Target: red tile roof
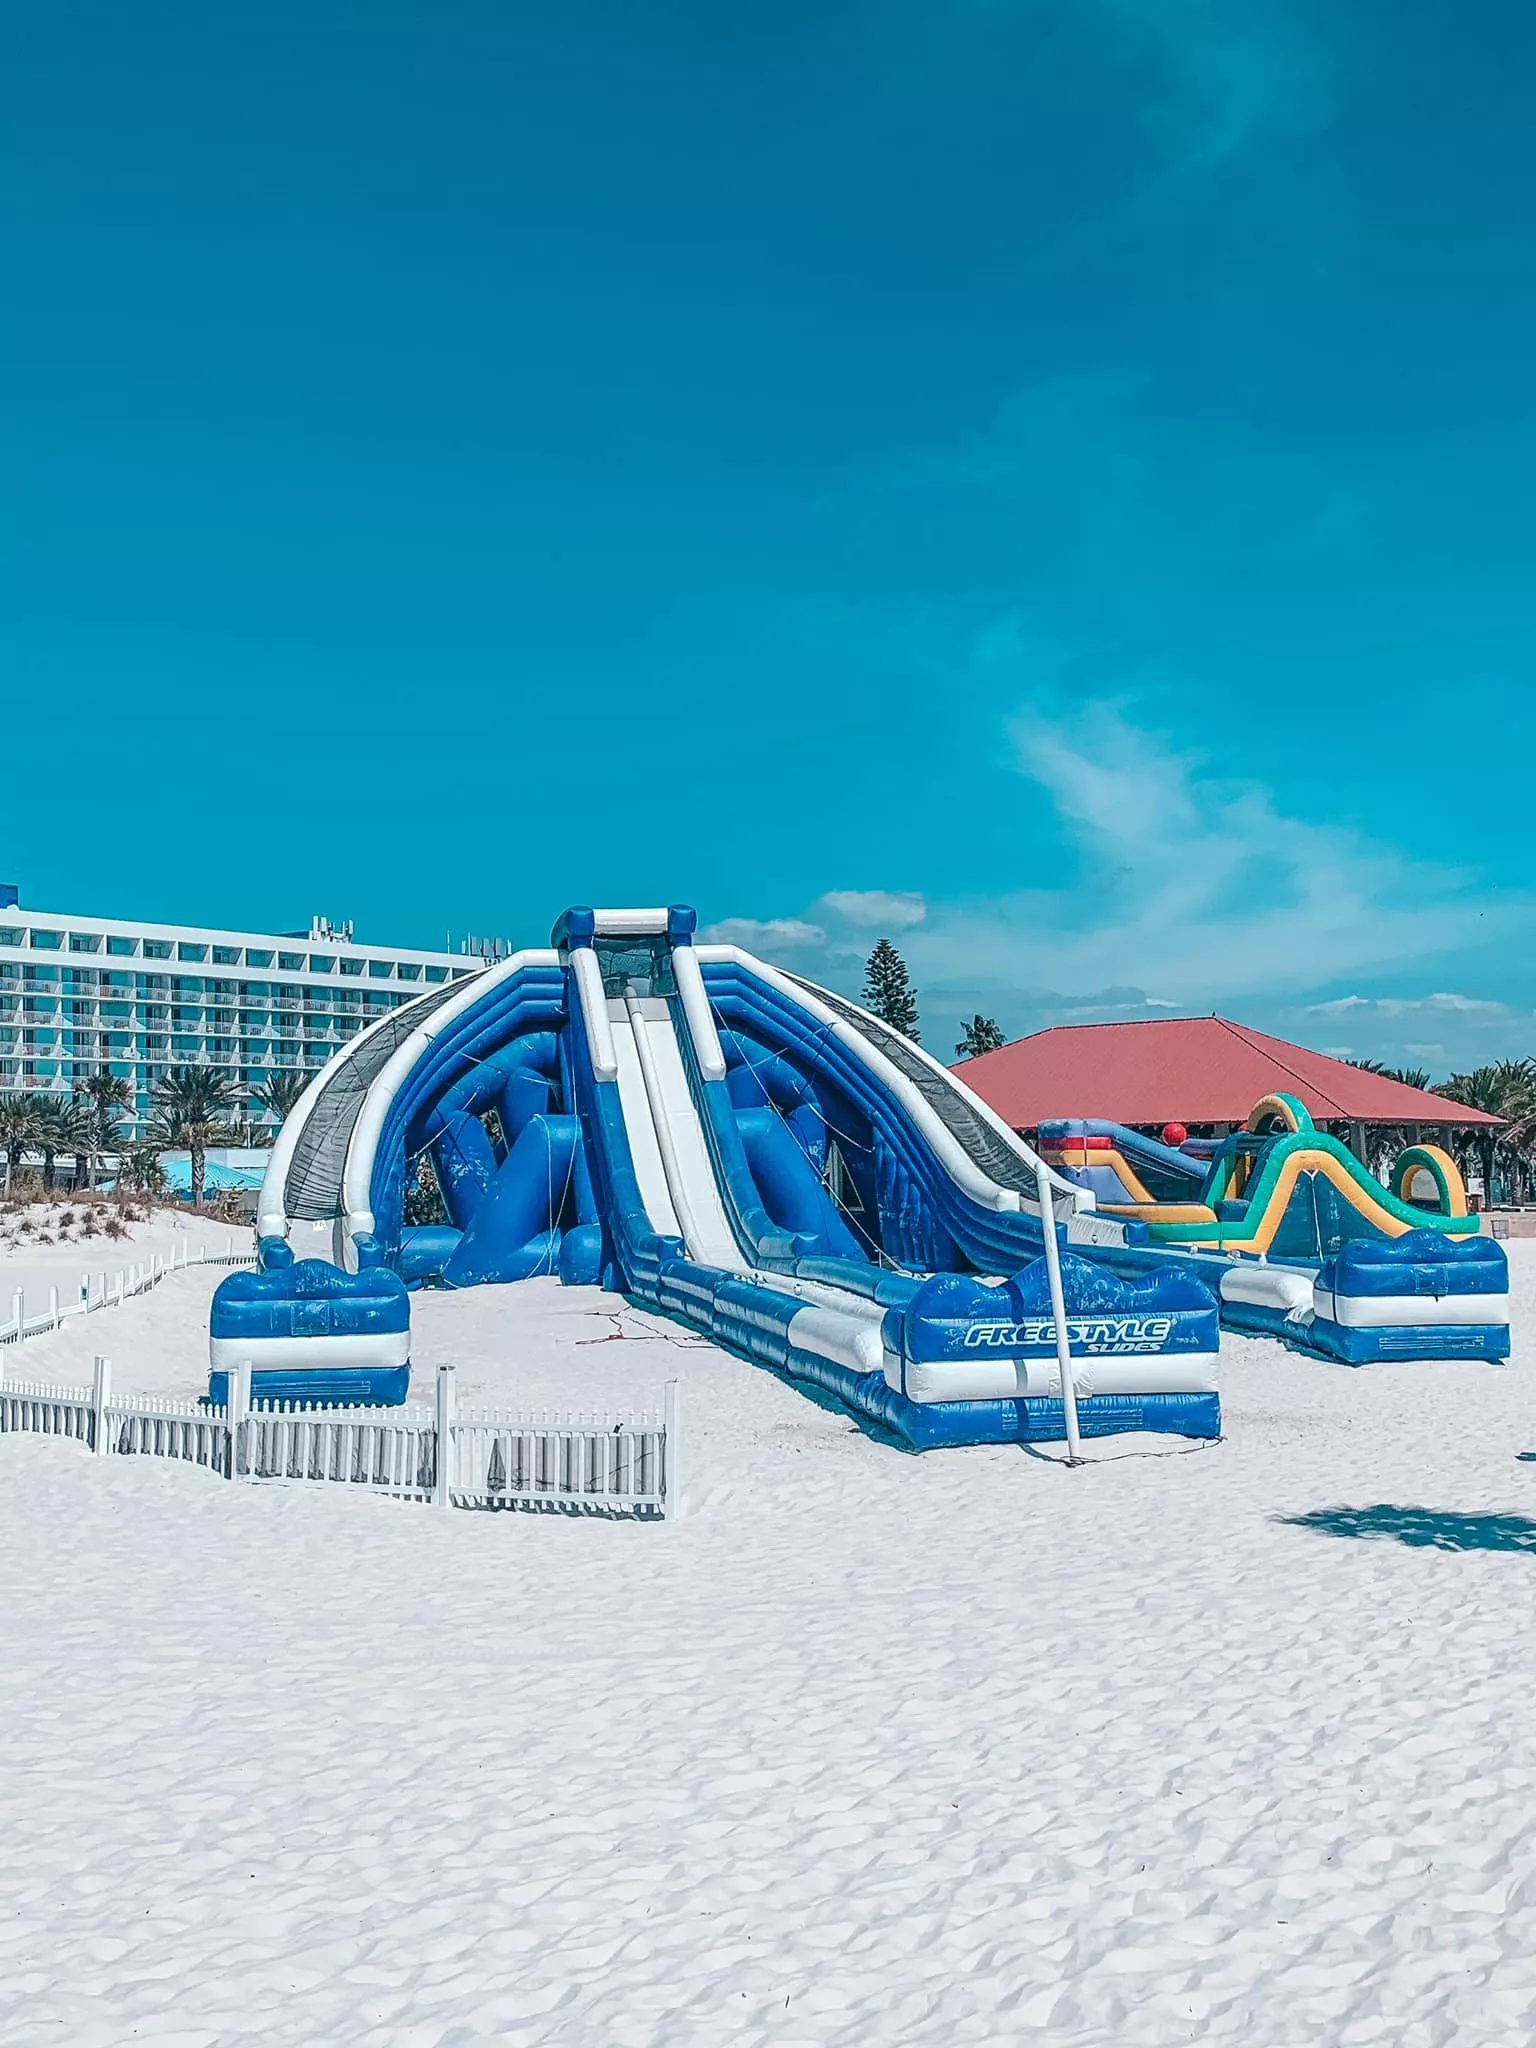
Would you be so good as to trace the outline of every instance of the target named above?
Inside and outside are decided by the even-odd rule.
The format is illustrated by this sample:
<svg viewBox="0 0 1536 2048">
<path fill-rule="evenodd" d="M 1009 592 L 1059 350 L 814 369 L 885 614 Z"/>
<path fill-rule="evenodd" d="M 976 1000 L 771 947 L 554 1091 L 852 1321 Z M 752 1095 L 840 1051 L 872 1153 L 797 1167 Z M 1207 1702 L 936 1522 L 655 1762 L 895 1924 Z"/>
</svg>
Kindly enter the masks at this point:
<svg viewBox="0 0 1536 2048">
<path fill-rule="evenodd" d="M 1216 1016 L 1209 1017 L 1053 1027 L 960 1064 L 955 1071 L 1016 1130 L 1036 1127 L 1043 1118 L 1098 1117 L 1129 1125 L 1169 1122 L 1241 1124 L 1263 1096 L 1282 1091 L 1299 1097 L 1319 1124 L 1336 1118 L 1381 1123 L 1498 1124 L 1499 1119 Z"/>
</svg>

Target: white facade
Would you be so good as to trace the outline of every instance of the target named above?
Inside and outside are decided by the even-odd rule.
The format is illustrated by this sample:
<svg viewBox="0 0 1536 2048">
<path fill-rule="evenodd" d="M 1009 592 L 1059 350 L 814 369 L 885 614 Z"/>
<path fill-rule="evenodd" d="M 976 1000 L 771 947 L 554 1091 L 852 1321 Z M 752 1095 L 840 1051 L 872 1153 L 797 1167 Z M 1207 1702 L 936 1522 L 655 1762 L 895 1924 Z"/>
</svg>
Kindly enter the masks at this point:
<svg viewBox="0 0 1536 2048">
<path fill-rule="evenodd" d="M 154 1082 L 171 1066 L 219 1066 L 249 1090 L 283 1069 L 311 1074 L 364 1025 L 433 985 L 473 974 L 480 960 L 463 954 L 361 945 L 319 918 L 303 937 L 98 918 L 9 905 L 0 908 L 0 1088 L 69 1095 L 103 1067 L 133 1084 L 136 1127 L 148 1119 Z"/>
</svg>

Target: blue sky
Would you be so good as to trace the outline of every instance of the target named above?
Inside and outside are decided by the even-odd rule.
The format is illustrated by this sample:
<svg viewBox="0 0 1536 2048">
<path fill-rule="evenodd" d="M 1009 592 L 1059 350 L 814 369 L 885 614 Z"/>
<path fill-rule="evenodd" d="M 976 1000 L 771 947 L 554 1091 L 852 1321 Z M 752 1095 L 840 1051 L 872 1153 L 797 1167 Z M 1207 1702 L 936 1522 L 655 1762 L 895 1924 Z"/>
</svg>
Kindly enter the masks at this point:
<svg viewBox="0 0 1536 2048">
<path fill-rule="evenodd" d="M 1016 1032 L 1059 1020 L 1220 1009 L 1317 1044 L 1432 1066 L 1536 1048 L 1527 782 L 1536 659 L 1536 269 L 1530 260 L 1536 12 L 1516 5 L 1273 0 L 735 0 L 458 4 L 79 7 L 66 1 L 9 25 L 0 92 L 5 459 L 0 468 L 0 870 L 37 906 L 284 928 L 322 910 L 383 941 L 437 943 L 447 927 L 538 941 L 566 902 L 688 899 L 719 929 L 847 988 L 881 932 L 909 954 L 935 1048 L 978 1006 Z"/>
</svg>

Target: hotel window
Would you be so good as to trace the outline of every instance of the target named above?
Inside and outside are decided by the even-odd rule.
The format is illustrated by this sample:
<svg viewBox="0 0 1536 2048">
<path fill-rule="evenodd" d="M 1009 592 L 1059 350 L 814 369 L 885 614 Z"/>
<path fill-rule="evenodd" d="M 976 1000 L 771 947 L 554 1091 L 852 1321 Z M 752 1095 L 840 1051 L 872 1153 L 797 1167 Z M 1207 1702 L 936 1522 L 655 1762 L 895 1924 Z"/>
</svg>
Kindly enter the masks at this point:
<svg viewBox="0 0 1536 2048">
<path fill-rule="evenodd" d="M 212 950 L 212 957 L 215 964 L 230 965 L 237 965 L 240 961 L 240 948 L 223 947 L 215 945 Z"/>
<path fill-rule="evenodd" d="M 62 935 L 60 931 L 32 928 L 31 941 L 34 950 L 57 950 L 61 948 Z"/>
<path fill-rule="evenodd" d="M 300 953 L 283 952 L 278 955 L 278 965 L 281 971 L 303 971 L 305 965 L 305 956 Z"/>
<path fill-rule="evenodd" d="M 311 954 L 309 963 L 311 972 L 317 974 L 329 974 L 333 972 L 335 964 L 334 956 Z"/>
<path fill-rule="evenodd" d="M 412 963 L 400 962 L 397 966 L 397 976 L 403 980 L 416 981 L 420 979 L 422 970 L 420 963 Z"/>
<path fill-rule="evenodd" d="M 248 966 L 268 968 L 272 965 L 273 953 L 269 950 L 260 950 L 253 948 L 247 948 L 246 955 L 246 961 Z"/>
<path fill-rule="evenodd" d="M 100 934 L 71 933 L 69 939 L 69 951 L 80 953 L 95 953 L 100 951 L 102 943 Z"/>
<path fill-rule="evenodd" d="M 137 943 L 133 938 L 122 936 L 109 936 L 106 943 L 106 950 L 111 955 L 119 957 L 132 957 L 135 952 Z"/>
<path fill-rule="evenodd" d="M 425 970 L 426 980 L 430 983 L 443 983 L 447 978 L 447 970 L 442 967 L 428 965 Z"/>
<path fill-rule="evenodd" d="M 362 975 L 365 963 L 362 959 L 343 957 L 340 962 L 341 975 L 354 977 Z"/>
<path fill-rule="evenodd" d="M 385 979 L 390 978 L 393 972 L 394 962 L 374 959 L 369 961 L 368 966 L 369 975 L 376 979 Z"/>
<path fill-rule="evenodd" d="M 0 945 L 16 947 L 20 947 L 24 942 L 25 935 L 24 928 L 5 926 L 0 926 Z"/>
<path fill-rule="evenodd" d="M 177 942 L 177 957 L 184 961 L 205 961 L 208 956 L 208 946 L 194 942 Z"/>
<path fill-rule="evenodd" d="M 144 957 L 163 960 L 171 959 L 172 951 L 170 942 L 145 938 L 142 943 L 142 953 Z"/>
</svg>

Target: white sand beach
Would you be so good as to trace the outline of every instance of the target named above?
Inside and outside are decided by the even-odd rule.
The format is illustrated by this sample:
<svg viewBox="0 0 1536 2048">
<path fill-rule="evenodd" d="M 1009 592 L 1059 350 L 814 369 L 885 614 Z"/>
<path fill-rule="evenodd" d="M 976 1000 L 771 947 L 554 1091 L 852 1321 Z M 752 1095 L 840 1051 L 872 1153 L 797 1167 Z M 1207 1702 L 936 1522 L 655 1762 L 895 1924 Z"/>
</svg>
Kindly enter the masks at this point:
<svg viewBox="0 0 1536 2048">
<path fill-rule="evenodd" d="M 250 1249 L 250 1230 L 164 1205 L 130 1207 L 127 1221 L 118 1205 L 62 1196 L 49 1203 L 38 1202 L 0 1211 L 0 1324 L 10 1321 L 15 1293 L 24 1293 L 28 1317 L 47 1311 L 51 1289 L 57 1289 L 63 1307 L 79 1299 L 81 1282 L 149 1262 L 155 1256 L 183 1258 L 206 1250 L 210 1255 L 228 1247 Z M 108 1224 L 117 1226 L 117 1236 L 107 1234 Z"/>
<path fill-rule="evenodd" d="M 583 1405 L 683 1385 L 688 1516 L 657 1527 L 429 1510 L 325 1488 L 225 1485 L 201 1471 L 26 1437 L 0 1441 L 0 2039 L 26 2044 L 446 2048 L 482 2041 L 680 2048 L 1029 2041 L 1059 2048 L 1142 2048 L 1195 2041 L 1231 2048 L 1513 2048 L 1536 2037 L 1536 1735 L 1533 1731 L 1536 1450 L 1536 1245 L 1509 1246 L 1518 1308 L 1512 1364 L 1342 1368 L 1230 1336 L 1223 1341 L 1224 1442 L 1203 1448 L 1151 1437 L 1090 1446 L 1084 1469 L 1013 1448 L 902 1456 L 768 1373 L 613 1298 L 546 1283 L 415 1298 L 418 1392 L 451 1361 L 465 1397 Z M 120 1386 L 201 1390 L 213 1271 L 188 1271 L 145 1297 L 5 1354 L 8 1371 L 78 1381 L 107 1352 Z"/>
</svg>

